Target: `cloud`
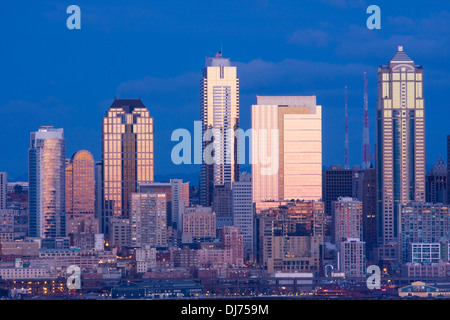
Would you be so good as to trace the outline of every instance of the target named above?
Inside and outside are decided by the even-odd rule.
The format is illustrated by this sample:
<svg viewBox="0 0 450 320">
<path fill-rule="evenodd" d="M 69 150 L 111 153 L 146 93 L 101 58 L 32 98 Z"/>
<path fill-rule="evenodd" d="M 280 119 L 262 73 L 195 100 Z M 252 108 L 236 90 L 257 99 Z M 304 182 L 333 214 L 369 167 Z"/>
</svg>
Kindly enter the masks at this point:
<svg viewBox="0 0 450 320">
<path fill-rule="evenodd" d="M 326 32 L 322 30 L 318 29 L 307 29 L 303 30 L 298 30 L 289 36 L 288 37 L 288 43 L 291 43 L 303 46 L 308 46 L 313 45 L 319 47 L 326 47 L 331 40 L 331 36 Z"/>
<path fill-rule="evenodd" d="M 316 92 L 322 88 L 327 88 L 327 90 L 332 90 L 353 78 L 357 77 L 359 79 L 364 71 L 369 72 L 376 72 L 376 67 L 359 63 L 335 63 L 293 59 L 287 59 L 277 62 L 270 62 L 259 59 L 244 63 L 237 63 L 240 80 L 241 89 L 255 91 L 255 95 L 263 91 L 278 91 L 282 93 L 308 92 L 312 93 Z"/>
<path fill-rule="evenodd" d="M 367 6 L 364 0 L 321 0 L 322 3 L 335 7 L 342 9 L 351 8 L 358 8 L 367 7 Z"/>
<path fill-rule="evenodd" d="M 438 12 L 421 19 L 415 19 L 403 16 L 382 16 L 381 30 L 370 30 L 364 25 L 347 24 L 338 27 L 330 24 L 317 23 L 318 28 L 300 29 L 290 34 L 287 38 L 287 43 L 302 46 L 315 46 L 321 48 L 325 47 L 341 58 L 363 61 L 367 59 L 392 57 L 398 45 L 404 45 L 405 51 L 413 52 L 415 57 L 419 59 L 430 58 L 446 58 L 450 53 L 450 13 L 446 11 Z M 345 1 L 332 2 L 337 6 L 345 5 Z"/>
<path fill-rule="evenodd" d="M 177 76 L 166 78 L 160 78 L 152 76 L 145 76 L 143 79 L 131 80 L 121 83 L 118 87 L 116 91 L 118 95 L 129 95 L 158 94 L 172 92 L 183 92 L 194 88 L 198 88 L 201 77 L 201 74 L 197 72 L 188 72 Z"/>
</svg>

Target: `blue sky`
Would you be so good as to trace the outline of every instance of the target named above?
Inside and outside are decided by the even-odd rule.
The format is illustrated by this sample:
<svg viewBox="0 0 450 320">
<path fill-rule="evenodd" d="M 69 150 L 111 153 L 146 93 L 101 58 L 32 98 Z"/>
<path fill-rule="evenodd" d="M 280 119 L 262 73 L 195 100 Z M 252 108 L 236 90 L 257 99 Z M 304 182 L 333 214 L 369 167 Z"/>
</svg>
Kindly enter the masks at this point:
<svg viewBox="0 0 450 320">
<path fill-rule="evenodd" d="M 198 167 L 193 165 L 177 166 L 171 163 L 170 152 L 175 143 L 170 140 L 171 132 L 179 127 L 193 131 L 193 122 L 199 119 L 199 81 L 206 56 L 212 56 L 223 46 L 223 54 L 237 64 L 241 91 L 240 108 L 242 128 L 250 127 L 250 106 L 257 101 L 255 95 L 316 95 L 318 103 L 323 106 L 323 165 L 344 163 L 344 86 L 348 86 L 350 165 L 360 164 L 363 94 L 363 72 L 367 72 L 369 87 L 369 108 L 372 151 L 375 138 L 376 74 L 378 65 L 387 63 L 401 44 L 413 60 L 424 67 L 427 163 L 432 165 L 439 154 L 446 155 L 446 136 L 449 132 L 450 103 L 447 94 L 450 84 L 450 4 L 446 1 L 384 1 L 370 2 L 362 0 L 280 1 L 263 0 L 193 1 L 116 1 L 8 1 L 3 1 L 0 13 L 1 46 L 0 57 L 0 171 L 7 171 L 13 179 L 26 173 L 30 132 L 42 125 L 61 127 L 65 130 L 67 158 L 81 148 L 93 152 L 96 161 L 101 159 L 101 120 L 114 98 L 141 98 L 152 114 L 155 122 L 155 176 L 195 174 Z M 68 30 L 66 7 L 76 3 L 81 9 L 81 30 Z M 376 3 L 381 9 L 381 30 L 368 30 L 366 7 Z"/>
</svg>

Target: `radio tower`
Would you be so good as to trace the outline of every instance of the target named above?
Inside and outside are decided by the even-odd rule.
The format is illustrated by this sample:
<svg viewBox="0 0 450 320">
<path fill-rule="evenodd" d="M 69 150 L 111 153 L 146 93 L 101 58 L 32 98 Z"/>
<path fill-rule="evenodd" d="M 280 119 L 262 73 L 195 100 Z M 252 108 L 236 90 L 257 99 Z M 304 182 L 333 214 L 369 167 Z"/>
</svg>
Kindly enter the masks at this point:
<svg viewBox="0 0 450 320">
<path fill-rule="evenodd" d="M 362 170 L 369 169 L 371 164 L 371 159 L 369 139 L 369 133 L 368 110 L 368 90 L 366 72 L 364 72 L 364 98 L 363 129 L 363 133 L 362 156 Z"/>
<path fill-rule="evenodd" d="M 348 143 L 349 145 L 348 136 L 348 117 L 347 98 L 347 86 L 345 86 L 345 164 L 344 168 L 347 169 L 349 169 L 348 156 Z"/>
</svg>

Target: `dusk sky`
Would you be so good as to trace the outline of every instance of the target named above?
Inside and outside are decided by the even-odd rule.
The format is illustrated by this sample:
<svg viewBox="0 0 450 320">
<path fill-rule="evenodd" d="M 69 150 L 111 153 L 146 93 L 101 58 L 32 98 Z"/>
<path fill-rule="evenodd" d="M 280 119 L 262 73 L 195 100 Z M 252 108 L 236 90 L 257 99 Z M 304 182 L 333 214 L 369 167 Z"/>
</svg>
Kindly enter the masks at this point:
<svg viewBox="0 0 450 320">
<path fill-rule="evenodd" d="M 361 0 L 283 1 L 259 0 L 185 1 L 46 1 L 2 1 L 0 12 L 1 45 L 0 56 L 0 171 L 7 171 L 11 179 L 21 178 L 27 171 L 30 132 L 35 131 L 43 124 L 65 129 L 66 157 L 83 148 L 91 151 L 96 160 L 101 160 L 101 120 L 115 98 L 141 98 L 155 120 L 155 175 L 177 177 L 182 174 L 197 174 L 197 165 L 176 166 L 170 161 L 171 150 L 177 144 L 170 139 L 174 129 L 183 128 L 193 131 L 194 122 L 200 119 L 200 80 L 206 57 L 211 57 L 223 47 L 223 56 L 229 58 L 236 65 L 240 82 L 240 124 L 245 130 L 250 127 L 250 106 L 256 103 L 256 95 L 316 95 L 323 112 L 323 165 L 344 164 L 344 86 L 348 87 L 350 165 L 359 165 L 361 161 L 362 118 L 363 112 L 363 73 L 367 71 L 369 90 L 369 114 L 371 149 L 373 153 L 375 138 L 375 115 L 377 92 L 377 67 L 391 60 L 400 44 L 415 63 L 423 66 L 426 130 L 427 164 L 432 165 L 440 154 L 446 159 L 446 137 L 450 132 L 449 122 L 450 116 L 450 3 L 446 1 L 382 1 L 370 2 Z M 66 8 L 74 3 L 81 8 L 81 30 L 68 30 Z M 366 8 L 373 3 L 381 8 L 381 30 L 368 30 Z"/>
</svg>

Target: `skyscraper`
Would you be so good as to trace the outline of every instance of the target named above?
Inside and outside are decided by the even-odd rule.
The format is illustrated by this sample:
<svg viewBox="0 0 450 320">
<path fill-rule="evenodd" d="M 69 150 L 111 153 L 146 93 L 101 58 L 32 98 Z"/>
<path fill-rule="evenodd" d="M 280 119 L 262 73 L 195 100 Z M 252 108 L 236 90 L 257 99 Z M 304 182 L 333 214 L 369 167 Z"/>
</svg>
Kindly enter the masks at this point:
<svg viewBox="0 0 450 320">
<path fill-rule="evenodd" d="M 358 172 L 358 190 L 356 196 L 362 202 L 363 208 L 362 220 L 363 232 L 363 236 L 362 240 L 366 243 L 366 256 L 371 262 L 373 257 L 372 255 L 374 246 L 377 244 L 377 201 L 376 178 L 376 171 L 374 167 Z"/>
<path fill-rule="evenodd" d="M 253 202 L 274 200 L 279 201 L 296 199 L 309 200 L 319 200 L 322 196 L 322 123 L 321 106 L 316 104 L 316 96 L 258 96 L 256 105 L 252 105 L 252 170 Z"/>
<path fill-rule="evenodd" d="M 72 155 L 72 157 L 66 161 L 66 166 L 65 170 L 66 174 L 66 233 L 77 233 L 81 232 L 98 233 L 98 224 L 95 220 L 95 163 L 92 154 L 86 150 L 80 150 Z"/>
<path fill-rule="evenodd" d="M 34 237 L 48 238 L 65 237 L 65 141 L 63 133 L 63 129 L 56 129 L 50 126 L 43 126 L 36 132 L 31 133 L 29 153 L 29 236 Z"/>
<path fill-rule="evenodd" d="M 148 245 L 158 247 L 163 247 L 167 246 L 167 238 L 166 195 L 163 193 L 132 193 L 130 200 L 130 206 L 131 246 L 142 247 Z"/>
<path fill-rule="evenodd" d="M 359 167 L 355 166 L 351 169 L 346 169 L 339 165 L 333 165 L 322 171 L 322 198 L 325 208 L 325 214 L 327 222 L 325 235 L 329 240 L 332 235 L 334 222 L 332 202 L 335 201 L 340 197 L 356 197 L 358 190 L 359 174 L 361 171 Z"/>
<path fill-rule="evenodd" d="M 247 172 L 242 172 L 240 175 L 239 181 L 234 182 L 232 188 L 232 207 L 233 225 L 239 228 L 243 235 L 245 252 L 246 252 L 246 257 L 250 257 L 253 252 L 253 236 L 254 228 L 253 213 L 252 190 L 251 174 Z"/>
<path fill-rule="evenodd" d="M 200 90 L 200 113 L 202 124 L 202 134 L 203 138 L 202 155 L 204 155 L 200 170 L 200 204 L 210 206 L 213 200 L 214 185 L 223 185 L 226 183 L 231 183 L 238 180 L 239 168 L 237 158 L 238 152 L 237 143 L 238 139 L 234 136 L 234 132 L 239 126 L 239 81 L 236 66 L 232 66 L 228 58 L 217 57 L 215 58 L 207 58 L 201 81 Z"/>
<path fill-rule="evenodd" d="M 137 192 L 138 184 L 152 182 L 154 178 L 154 152 L 153 119 L 148 110 L 140 99 L 115 99 L 103 119 L 102 132 L 102 191 L 103 201 L 102 206 L 101 229 L 102 233 L 108 234 L 108 224 L 110 217 L 129 217 L 128 207 L 131 193 Z"/>
<path fill-rule="evenodd" d="M 377 176 L 379 224 L 378 222 L 380 244 L 378 250 L 379 259 L 388 262 L 397 262 L 399 257 L 398 238 L 400 211 L 400 205 L 412 200 L 419 201 L 425 201 L 425 135 L 423 85 L 423 67 L 416 64 L 403 50 L 403 46 L 399 46 L 397 52 L 388 64 L 380 66 L 378 70 L 377 130 L 376 162 Z"/>
</svg>

